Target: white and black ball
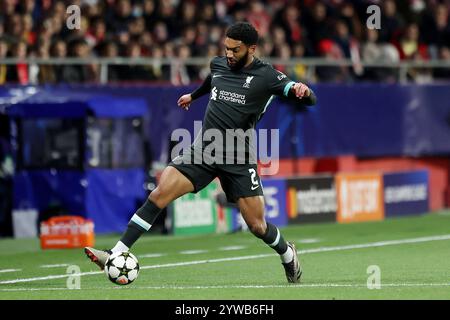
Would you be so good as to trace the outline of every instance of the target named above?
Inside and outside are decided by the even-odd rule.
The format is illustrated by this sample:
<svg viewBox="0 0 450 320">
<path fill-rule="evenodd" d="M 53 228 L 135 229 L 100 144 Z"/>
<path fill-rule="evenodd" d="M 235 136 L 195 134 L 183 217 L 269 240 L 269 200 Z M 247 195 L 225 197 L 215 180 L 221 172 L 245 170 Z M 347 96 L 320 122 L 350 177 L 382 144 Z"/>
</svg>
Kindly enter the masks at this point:
<svg viewBox="0 0 450 320">
<path fill-rule="evenodd" d="M 126 285 L 132 283 L 138 277 L 139 271 L 139 264 L 137 259 L 132 253 L 128 252 L 118 252 L 111 254 L 107 261 L 106 261 L 104 270 L 109 280 L 116 284 L 122 285 Z"/>
</svg>

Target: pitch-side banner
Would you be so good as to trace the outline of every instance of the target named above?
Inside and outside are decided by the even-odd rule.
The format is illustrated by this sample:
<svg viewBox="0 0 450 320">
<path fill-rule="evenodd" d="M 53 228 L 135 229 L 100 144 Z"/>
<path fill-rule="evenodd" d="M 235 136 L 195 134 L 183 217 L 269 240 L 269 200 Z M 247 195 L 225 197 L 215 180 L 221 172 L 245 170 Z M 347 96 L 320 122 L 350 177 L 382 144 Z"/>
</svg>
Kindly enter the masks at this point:
<svg viewBox="0 0 450 320">
<path fill-rule="evenodd" d="M 341 223 L 368 221 L 376 221 L 384 219 L 383 186 L 383 179 L 380 173 L 346 173 L 336 175 L 336 183 L 338 211 L 337 217 L 337 221 Z"/>
<path fill-rule="evenodd" d="M 418 171 L 394 173 L 385 174 L 383 178 L 384 188 L 384 197 L 385 213 L 386 217 L 426 213 L 429 211 L 429 194 L 428 171 L 424 170 L 422 171 Z"/>
<path fill-rule="evenodd" d="M 292 179 L 286 180 L 287 188 L 287 207 L 289 222 L 292 223 L 302 223 L 336 221 L 336 212 L 337 208 L 336 201 L 336 192 L 334 184 L 334 176 L 317 176 Z"/>
<path fill-rule="evenodd" d="M 265 210 L 265 220 L 279 227 L 287 225 L 288 221 L 286 203 L 286 179 L 265 179 L 261 181 L 264 190 Z M 235 207 L 232 211 L 232 220 L 233 230 L 246 230 L 247 227 L 238 209 Z"/>
<path fill-rule="evenodd" d="M 171 207 L 173 220 L 172 230 L 175 235 L 180 235 L 208 233 L 219 233 L 231 231 L 231 209 L 220 207 L 214 198 L 219 190 L 216 180 L 196 194 L 190 193 L 176 199 Z"/>
<path fill-rule="evenodd" d="M 265 215 L 266 221 L 278 226 L 283 226 L 287 225 L 288 220 L 287 216 L 286 203 L 286 181 L 283 179 L 266 179 L 262 181 L 263 189 L 264 187 L 265 210 Z"/>
</svg>

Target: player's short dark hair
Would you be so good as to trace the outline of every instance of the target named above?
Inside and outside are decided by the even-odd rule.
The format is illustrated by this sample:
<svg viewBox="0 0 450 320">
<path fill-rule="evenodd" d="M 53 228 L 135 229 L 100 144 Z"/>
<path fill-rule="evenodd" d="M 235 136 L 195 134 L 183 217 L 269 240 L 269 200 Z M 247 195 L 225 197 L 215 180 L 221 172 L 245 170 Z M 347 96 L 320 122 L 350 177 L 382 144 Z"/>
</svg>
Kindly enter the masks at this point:
<svg viewBox="0 0 450 320">
<path fill-rule="evenodd" d="M 249 45 L 253 45 L 257 44 L 258 40 L 258 33 L 254 27 L 249 23 L 245 22 L 239 22 L 229 27 L 226 33 L 226 36 L 232 39 L 242 41 L 244 44 Z"/>
</svg>

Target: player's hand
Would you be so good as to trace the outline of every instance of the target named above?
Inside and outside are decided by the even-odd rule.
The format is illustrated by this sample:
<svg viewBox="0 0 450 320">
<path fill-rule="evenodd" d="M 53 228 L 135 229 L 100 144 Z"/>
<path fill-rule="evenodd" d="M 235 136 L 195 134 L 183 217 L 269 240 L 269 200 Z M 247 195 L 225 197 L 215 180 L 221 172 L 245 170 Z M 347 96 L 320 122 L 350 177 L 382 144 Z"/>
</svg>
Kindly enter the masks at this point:
<svg viewBox="0 0 450 320">
<path fill-rule="evenodd" d="M 298 82 L 299 83 L 295 83 L 291 88 L 296 96 L 297 97 L 300 99 L 301 99 L 304 97 L 309 97 L 310 95 L 310 90 L 307 85 L 306 85 L 302 83 Z"/>
<path fill-rule="evenodd" d="M 186 110 L 189 110 L 189 107 L 192 101 L 192 98 L 190 94 L 186 94 L 182 96 L 178 99 L 177 105 Z"/>
</svg>

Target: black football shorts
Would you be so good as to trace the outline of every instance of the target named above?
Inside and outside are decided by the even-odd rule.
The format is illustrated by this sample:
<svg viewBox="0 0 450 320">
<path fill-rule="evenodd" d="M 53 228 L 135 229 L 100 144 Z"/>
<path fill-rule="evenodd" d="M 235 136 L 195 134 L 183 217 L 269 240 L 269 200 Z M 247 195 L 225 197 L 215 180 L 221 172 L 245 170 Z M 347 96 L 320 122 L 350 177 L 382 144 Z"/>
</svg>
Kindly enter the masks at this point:
<svg viewBox="0 0 450 320">
<path fill-rule="evenodd" d="M 229 202 L 236 203 L 238 199 L 242 197 L 263 196 L 263 188 L 257 170 L 257 164 L 214 164 L 210 165 L 205 163 L 198 164 L 192 163 L 175 163 L 172 161 L 167 165 L 174 167 L 190 180 L 194 187 L 193 193 L 196 193 L 207 186 L 211 181 L 218 177 Z"/>
</svg>

